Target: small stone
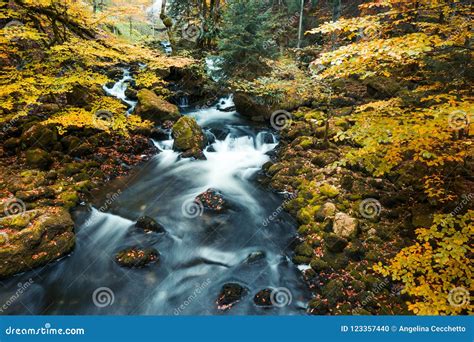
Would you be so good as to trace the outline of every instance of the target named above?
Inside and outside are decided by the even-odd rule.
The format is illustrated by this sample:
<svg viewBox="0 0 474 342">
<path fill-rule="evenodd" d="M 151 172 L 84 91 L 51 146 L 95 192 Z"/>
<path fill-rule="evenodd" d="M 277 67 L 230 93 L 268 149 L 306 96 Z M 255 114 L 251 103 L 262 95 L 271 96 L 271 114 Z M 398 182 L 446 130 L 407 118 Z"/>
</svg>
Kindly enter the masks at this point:
<svg viewBox="0 0 474 342">
<path fill-rule="evenodd" d="M 153 218 L 146 216 L 141 216 L 137 221 L 135 225 L 137 228 L 142 229 L 146 231 L 159 232 L 157 233 L 165 232 L 165 228 L 155 220 Z"/>
</svg>

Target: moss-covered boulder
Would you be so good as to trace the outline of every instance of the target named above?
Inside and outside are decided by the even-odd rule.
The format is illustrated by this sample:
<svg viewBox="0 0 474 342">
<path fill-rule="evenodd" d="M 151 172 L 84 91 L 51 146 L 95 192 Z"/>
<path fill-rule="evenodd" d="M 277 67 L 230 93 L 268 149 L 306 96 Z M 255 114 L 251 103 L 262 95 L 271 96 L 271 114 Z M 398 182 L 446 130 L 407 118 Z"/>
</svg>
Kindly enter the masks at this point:
<svg viewBox="0 0 474 342">
<path fill-rule="evenodd" d="M 34 147 L 41 148 L 47 150 L 51 150 L 56 145 L 57 141 L 57 135 L 55 131 L 51 129 L 46 126 L 40 124 L 36 124 L 28 129 L 22 134 L 21 139 L 21 143 L 24 148 Z"/>
<path fill-rule="evenodd" d="M 178 107 L 168 102 L 162 97 L 156 95 L 153 91 L 146 89 L 142 89 L 137 93 L 138 103 L 136 110 L 136 114 L 144 119 L 149 120 L 157 124 L 161 124 L 168 120 L 175 122 L 181 117 Z"/>
<path fill-rule="evenodd" d="M 26 151 L 26 161 L 27 165 L 33 168 L 37 168 L 39 169 L 46 170 L 51 165 L 52 159 L 49 153 L 44 150 L 40 148 L 34 148 Z"/>
<path fill-rule="evenodd" d="M 206 139 L 204 134 L 200 126 L 199 126 L 194 118 L 188 116 L 184 116 L 179 119 L 174 125 L 172 135 L 174 139 L 174 150 L 183 151 L 184 157 L 191 157 L 202 158 L 202 151 L 206 144 Z"/>
<path fill-rule="evenodd" d="M 237 92 L 234 96 L 233 100 L 235 104 L 236 109 L 240 114 L 249 118 L 254 121 L 261 121 L 268 120 L 271 116 L 273 110 L 260 99 L 258 98 L 242 92 Z"/>
<path fill-rule="evenodd" d="M 63 208 L 55 207 L 49 207 L 5 217 L 0 220 L 0 230 L 4 238 L 0 246 L 0 279 L 44 265 L 63 256 L 71 251 L 75 243 L 74 224 L 68 211 Z"/>
</svg>

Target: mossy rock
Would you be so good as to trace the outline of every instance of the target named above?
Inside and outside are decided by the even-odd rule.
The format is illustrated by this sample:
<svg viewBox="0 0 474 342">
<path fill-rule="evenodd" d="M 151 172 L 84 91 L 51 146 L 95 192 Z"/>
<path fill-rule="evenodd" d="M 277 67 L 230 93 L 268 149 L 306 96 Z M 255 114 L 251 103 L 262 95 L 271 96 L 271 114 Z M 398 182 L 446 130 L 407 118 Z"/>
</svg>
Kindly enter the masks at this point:
<svg viewBox="0 0 474 342">
<path fill-rule="evenodd" d="M 46 170 L 48 169 L 52 162 L 52 159 L 49 153 L 44 150 L 40 148 L 33 148 L 35 149 L 30 149 L 26 151 L 26 162 L 28 166 L 39 169 Z"/>
<path fill-rule="evenodd" d="M 308 257 L 312 257 L 314 252 L 313 249 L 309 243 L 305 242 L 296 247 L 295 250 L 296 255 L 298 255 Z"/>
<path fill-rule="evenodd" d="M 325 261 L 319 258 L 316 258 L 311 261 L 310 265 L 313 270 L 319 273 L 319 272 L 323 272 L 329 270 L 330 268 L 329 264 Z"/>
<path fill-rule="evenodd" d="M 328 198 L 334 198 L 338 196 L 340 192 L 336 187 L 327 183 L 325 183 L 319 188 L 320 194 Z"/>
<path fill-rule="evenodd" d="M 16 233 L 8 235 L 8 241 L 0 249 L 0 279 L 41 266 L 60 258 L 71 251 L 75 243 L 74 228 L 74 224 L 68 211 L 63 208 L 49 207 L 47 208 L 42 208 L 32 212 L 28 211 L 23 214 L 30 218 L 29 224 Z"/>
<path fill-rule="evenodd" d="M 164 122 L 169 120 L 174 122 L 178 120 L 181 116 L 178 107 L 168 102 L 162 97 L 156 95 L 153 91 L 146 89 L 141 89 L 137 94 L 138 100 L 138 104 L 136 110 L 136 114 L 145 120 L 149 120 L 155 123 L 160 124 Z"/>
<path fill-rule="evenodd" d="M 173 126 L 173 130 L 172 134 L 174 139 L 174 144 L 173 148 L 179 151 L 188 152 L 191 152 L 186 154 L 197 158 L 201 157 L 202 151 L 206 144 L 206 139 L 204 134 L 200 126 L 199 126 L 194 118 L 188 116 L 184 116 L 177 121 Z"/>
<path fill-rule="evenodd" d="M 334 253 L 341 253 L 345 248 L 348 244 L 347 240 L 333 233 L 330 233 L 325 235 L 324 239 L 327 250 Z"/>
<path fill-rule="evenodd" d="M 327 299 L 331 307 L 336 305 L 339 302 L 343 301 L 345 297 L 344 291 L 345 287 L 344 283 L 341 280 L 337 279 L 331 279 L 326 285 L 322 287 L 322 293 L 323 297 Z"/>
<path fill-rule="evenodd" d="M 21 137 L 21 143 L 25 148 L 32 147 L 36 147 L 41 148 L 47 150 L 51 150 L 55 145 L 57 141 L 57 133 L 53 130 L 46 126 L 38 124 L 31 127 L 24 132 Z"/>
<path fill-rule="evenodd" d="M 58 197 L 59 201 L 63 204 L 64 207 L 70 209 L 75 207 L 79 202 L 79 197 L 77 192 L 75 191 L 68 191 L 61 193 Z"/>
</svg>

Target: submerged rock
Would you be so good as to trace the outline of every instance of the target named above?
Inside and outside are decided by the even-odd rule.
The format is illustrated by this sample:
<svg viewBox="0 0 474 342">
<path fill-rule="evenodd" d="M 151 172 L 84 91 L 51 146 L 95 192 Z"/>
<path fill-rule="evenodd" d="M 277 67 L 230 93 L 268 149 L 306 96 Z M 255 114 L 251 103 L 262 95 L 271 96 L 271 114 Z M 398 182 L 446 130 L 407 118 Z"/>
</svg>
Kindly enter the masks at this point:
<svg viewBox="0 0 474 342">
<path fill-rule="evenodd" d="M 272 289 L 267 288 L 260 291 L 254 296 L 254 303 L 259 306 L 268 307 L 274 306 L 273 305 L 272 300 Z"/>
<path fill-rule="evenodd" d="M 196 197 L 195 200 L 196 203 L 200 203 L 204 209 L 217 212 L 220 212 L 226 209 L 227 205 L 225 200 L 222 195 L 216 190 L 212 189 L 208 189 L 208 190 L 201 194 Z"/>
<path fill-rule="evenodd" d="M 3 241 L 0 242 L 0 278 L 6 277 L 44 265 L 65 255 L 73 249 L 75 243 L 74 224 L 69 213 L 66 209 L 57 207 L 49 207 L 41 209 L 28 211 L 14 215 L 4 217 L 0 219 L 0 225 L 2 232 Z"/>
<path fill-rule="evenodd" d="M 152 263 L 159 261 L 159 254 L 157 250 L 153 248 L 147 248 L 143 249 L 135 247 L 131 247 L 121 251 L 116 255 L 115 259 L 118 264 L 123 267 L 134 268 L 141 268 L 146 266 Z"/>
<path fill-rule="evenodd" d="M 247 294 L 248 290 L 242 286 L 236 283 L 228 283 L 223 286 L 218 298 L 216 301 L 219 310 L 225 310 L 229 309 L 243 298 Z"/>
<path fill-rule="evenodd" d="M 266 253 L 263 251 L 257 251 L 249 254 L 245 260 L 244 263 L 251 264 L 255 263 L 266 258 Z"/>
<path fill-rule="evenodd" d="M 181 116 L 178 107 L 168 102 L 162 97 L 156 95 L 153 91 L 146 89 L 142 89 L 137 93 L 138 103 L 136 110 L 136 114 L 144 119 L 149 120 L 155 123 L 160 124 L 168 120 L 173 121 L 177 121 Z"/>
<path fill-rule="evenodd" d="M 135 225 L 137 228 L 142 229 L 146 231 L 159 232 L 157 233 L 165 232 L 165 231 L 164 227 L 155 220 L 153 218 L 146 216 L 141 216 L 137 221 Z"/>
<path fill-rule="evenodd" d="M 181 118 L 174 124 L 173 129 L 172 135 L 174 139 L 174 149 L 179 151 L 183 151 L 183 157 L 191 157 L 202 158 L 202 151 L 206 144 L 206 139 L 204 134 L 200 126 L 199 126 L 194 118 L 187 116 Z"/>
</svg>

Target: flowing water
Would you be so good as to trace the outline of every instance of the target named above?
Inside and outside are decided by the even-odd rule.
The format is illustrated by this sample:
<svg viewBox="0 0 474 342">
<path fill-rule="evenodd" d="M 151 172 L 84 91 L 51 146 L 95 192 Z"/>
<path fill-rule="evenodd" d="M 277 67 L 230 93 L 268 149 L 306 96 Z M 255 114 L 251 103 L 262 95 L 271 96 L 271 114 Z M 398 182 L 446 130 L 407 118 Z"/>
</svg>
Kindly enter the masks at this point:
<svg viewBox="0 0 474 342">
<path fill-rule="evenodd" d="M 154 142 L 161 151 L 137 172 L 127 178 L 117 180 L 95 195 L 93 202 L 96 207 L 82 206 L 74 214 L 78 242 L 73 253 L 60 261 L 37 270 L 14 277 L 3 283 L 4 287 L 0 294 L 0 303 L 10 302 L 6 314 L 116 314 L 189 315 L 239 314 L 277 315 L 304 314 L 309 294 L 302 279 L 301 271 L 291 262 L 291 242 L 295 235 L 296 222 L 281 208 L 284 197 L 261 187 L 255 179 L 263 164 L 269 160 L 269 154 L 278 144 L 277 137 L 264 127 L 258 127 L 245 121 L 235 112 L 217 110 L 223 107 L 232 107 L 232 98 L 227 98 L 214 107 L 189 112 L 205 130 L 209 142 L 205 152 L 206 160 L 181 159 L 179 153 L 172 150 L 173 140 Z M 160 251 L 160 261 L 142 269 L 127 269 L 115 264 L 114 257 L 117 252 L 130 246 L 153 247 Z M 194 203 L 194 198 L 209 188 L 219 190 L 231 207 L 221 213 L 208 213 Z M 247 289 L 246 295 L 228 311 L 219 311 L 215 302 L 225 283 L 238 283 Z M 253 301 L 254 294 L 268 287 L 279 294 L 279 305 L 267 308 L 257 306 Z M 152 217 L 165 227 L 167 233 L 147 233 L 134 227 L 136 219 L 143 215 Z M 120 80 L 112 90 L 119 98 L 126 80 Z M 12 300 L 16 293 L 27 285 L 26 289 Z"/>
</svg>

